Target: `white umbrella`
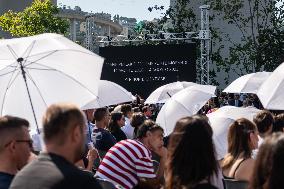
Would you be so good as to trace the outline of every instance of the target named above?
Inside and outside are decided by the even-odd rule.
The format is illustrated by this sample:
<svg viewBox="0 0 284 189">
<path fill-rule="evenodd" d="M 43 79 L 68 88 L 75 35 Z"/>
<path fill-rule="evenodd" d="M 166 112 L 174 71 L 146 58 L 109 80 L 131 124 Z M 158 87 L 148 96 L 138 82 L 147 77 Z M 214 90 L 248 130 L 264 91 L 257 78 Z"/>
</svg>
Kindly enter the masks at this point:
<svg viewBox="0 0 284 189">
<path fill-rule="evenodd" d="M 223 106 L 214 112 L 207 115 L 209 119 L 210 124 L 213 130 L 213 139 L 215 146 L 217 154 L 217 159 L 219 160 L 223 158 L 227 152 L 227 136 L 229 128 L 229 127 L 233 122 L 234 121 L 240 118 L 245 118 L 251 120 L 249 121 L 253 121 L 253 118 L 260 110 L 253 107 L 246 107 L 246 108 L 231 106 Z"/>
<path fill-rule="evenodd" d="M 98 97 L 82 107 L 81 109 L 83 110 L 97 108 L 103 107 L 116 104 L 133 101 L 133 100 L 135 97 L 128 91 L 124 88 L 117 84 L 113 82 L 104 80 L 100 80 L 99 83 L 98 93 Z"/>
<path fill-rule="evenodd" d="M 224 158 L 227 152 L 227 136 L 229 128 L 229 127 L 235 120 L 228 118 L 220 117 L 216 117 L 213 119 L 214 118 L 209 118 L 210 124 L 212 128 L 213 132 L 213 137 L 212 137 L 214 142 L 217 155 L 217 159 L 219 160 L 223 158 Z"/>
<path fill-rule="evenodd" d="M 258 73 L 253 73 L 245 75 L 240 77 L 234 81 L 227 87 L 223 90 L 223 92 L 230 93 L 252 93 L 256 94 L 259 88 L 264 81 L 270 76 L 271 72 L 256 72 Z"/>
<path fill-rule="evenodd" d="M 153 91 L 146 100 L 145 103 L 146 104 L 164 103 L 172 96 L 176 93 L 190 86 L 198 85 L 198 84 L 191 82 L 182 81 L 178 81 L 176 82 L 170 83 L 162 86 Z"/>
<path fill-rule="evenodd" d="M 284 110 L 284 63 L 281 64 L 281 65 L 277 67 L 267 79 L 261 86 L 257 94 L 264 108 L 272 110 Z"/>
<path fill-rule="evenodd" d="M 41 119 L 46 107 L 53 103 L 62 102 L 71 102 L 81 106 L 95 98 L 98 93 L 98 82 L 100 78 L 104 59 L 77 44 L 62 36 L 57 34 L 42 34 L 37 36 L 4 40 L 0 40 L 0 115 L 8 114 L 25 118 L 29 120 L 33 129 L 39 131 Z"/>
<path fill-rule="evenodd" d="M 224 117 L 236 120 L 237 119 L 242 118 L 242 117 L 250 120 L 253 121 L 253 116 L 260 111 L 260 110 L 256 108 L 251 106 L 249 107 L 242 107 L 228 106 L 224 106 L 211 113 L 207 114 L 208 117 Z"/>
<path fill-rule="evenodd" d="M 214 94 L 216 88 L 215 86 L 207 85 L 195 85 L 197 86 L 192 86 L 182 90 L 171 97 L 165 104 L 162 108 L 157 117 L 156 122 L 163 128 L 166 135 L 170 134 L 173 130 L 177 121 L 181 118 L 186 116 L 190 116 L 196 114 L 206 103 Z"/>
</svg>

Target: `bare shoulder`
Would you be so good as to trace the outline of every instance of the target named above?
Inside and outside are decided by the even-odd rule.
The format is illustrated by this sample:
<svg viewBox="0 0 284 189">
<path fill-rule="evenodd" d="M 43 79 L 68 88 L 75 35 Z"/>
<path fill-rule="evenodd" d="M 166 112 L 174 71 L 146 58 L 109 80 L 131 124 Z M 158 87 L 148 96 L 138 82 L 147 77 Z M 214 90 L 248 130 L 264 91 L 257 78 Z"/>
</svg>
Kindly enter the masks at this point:
<svg viewBox="0 0 284 189">
<path fill-rule="evenodd" d="M 251 158 L 244 160 L 240 166 L 239 166 L 238 170 L 236 170 L 235 178 L 238 180 L 244 180 L 249 181 L 252 175 L 253 168 L 255 163 L 255 160 Z"/>
<path fill-rule="evenodd" d="M 245 167 L 249 166 L 248 167 L 254 166 L 255 160 L 251 158 L 247 158 L 249 159 L 244 160 L 241 166 Z"/>
</svg>

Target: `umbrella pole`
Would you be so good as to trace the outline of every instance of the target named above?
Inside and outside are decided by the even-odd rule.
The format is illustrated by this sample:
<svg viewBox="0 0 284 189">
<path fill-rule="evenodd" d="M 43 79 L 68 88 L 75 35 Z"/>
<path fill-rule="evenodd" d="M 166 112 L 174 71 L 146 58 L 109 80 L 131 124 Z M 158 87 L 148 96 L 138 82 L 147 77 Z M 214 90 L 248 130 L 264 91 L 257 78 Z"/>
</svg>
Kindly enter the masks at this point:
<svg viewBox="0 0 284 189">
<path fill-rule="evenodd" d="M 172 97 L 169 93 L 168 91 L 167 93 L 169 97 Z"/>
<path fill-rule="evenodd" d="M 40 131 L 38 125 L 38 124 L 35 113 L 31 98 L 31 97 L 27 83 L 26 77 L 26 73 L 24 69 L 23 64 L 22 65 L 23 58 L 18 58 L 17 61 L 19 62 L 22 73 L 22 74 L 26 87 L 29 99 L 33 114 L 36 125 L 38 135 L 39 133 L 40 135 Z"/>
</svg>

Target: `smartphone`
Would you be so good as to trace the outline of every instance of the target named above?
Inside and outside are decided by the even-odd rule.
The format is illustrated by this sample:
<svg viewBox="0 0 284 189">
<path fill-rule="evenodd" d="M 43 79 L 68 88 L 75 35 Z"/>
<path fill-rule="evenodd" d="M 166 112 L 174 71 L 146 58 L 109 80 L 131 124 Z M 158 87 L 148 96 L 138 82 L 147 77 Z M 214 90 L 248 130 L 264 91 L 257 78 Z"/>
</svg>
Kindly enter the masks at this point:
<svg viewBox="0 0 284 189">
<path fill-rule="evenodd" d="M 89 150 L 94 149 L 94 144 L 91 142 L 88 143 L 88 148 Z"/>
</svg>

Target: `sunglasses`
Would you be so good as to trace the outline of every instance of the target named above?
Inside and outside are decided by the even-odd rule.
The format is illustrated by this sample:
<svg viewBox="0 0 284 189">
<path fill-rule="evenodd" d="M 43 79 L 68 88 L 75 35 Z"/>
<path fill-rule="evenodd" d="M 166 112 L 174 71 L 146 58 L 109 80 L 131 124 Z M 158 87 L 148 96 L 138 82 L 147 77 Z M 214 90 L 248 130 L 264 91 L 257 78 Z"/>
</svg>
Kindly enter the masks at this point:
<svg viewBox="0 0 284 189">
<path fill-rule="evenodd" d="M 31 149 L 32 147 L 33 149 L 33 141 L 31 140 L 16 140 L 16 142 L 21 143 L 27 143 Z"/>
<path fill-rule="evenodd" d="M 33 148 L 33 142 L 30 138 L 30 140 L 15 140 L 15 142 L 20 143 L 27 143 L 30 148 Z M 5 147 L 6 147 L 13 142 L 11 141 L 9 142 L 6 144 L 5 143 Z"/>
</svg>

